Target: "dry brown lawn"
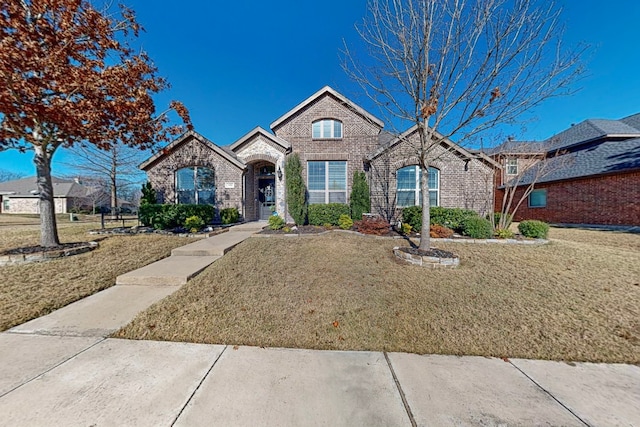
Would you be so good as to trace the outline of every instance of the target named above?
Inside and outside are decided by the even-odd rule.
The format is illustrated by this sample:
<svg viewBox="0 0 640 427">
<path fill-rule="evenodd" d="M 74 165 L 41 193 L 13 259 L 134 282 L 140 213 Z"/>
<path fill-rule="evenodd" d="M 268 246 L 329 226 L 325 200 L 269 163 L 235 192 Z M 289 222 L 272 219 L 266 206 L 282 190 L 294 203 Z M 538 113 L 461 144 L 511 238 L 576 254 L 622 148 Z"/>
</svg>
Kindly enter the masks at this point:
<svg viewBox="0 0 640 427">
<path fill-rule="evenodd" d="M 182 238 L 171 236 L 150 235 L 105 237 L 86 234 L 88 230 L 97 227 L 96 223 L 67 223 L 60 223 L 59 230 L 61 242 L 72 242 L 94 240 L 100 240 L 100 247 L 92 252 L 47 262 L 0 267 L 0 331 L 40 316 L 113 285 L 117 276 L 170 255 L 171 249 L 188 243 Z M 37 225 L 30 225 L 26 216 L 22 222 L 18 217 L 5 218 L 9 215 L 1 215 L 0 220 L 0 250 L 39 244 L 39 233 Z"/>
<path fill-rule="evenodd" d="M 540 246 L 461 244 L 438 244 L 440 248 L 459 253 L 462 265 L 456 270 L 429 270 L 396 261 L 391 252 L 392 246 L 407 243 L 402 240 L 381 240 L 335 233 L 323 236 L 302 238 L 251 238 L 220 259 L 176 293 L 148 309 L 115 336 L 128 338 L 262 346 L 323 349 L 392 351 L 582 361 L 640 363 L 640 235 L 569 229 L 551 229 L 551 244 Z"/>
</svg>

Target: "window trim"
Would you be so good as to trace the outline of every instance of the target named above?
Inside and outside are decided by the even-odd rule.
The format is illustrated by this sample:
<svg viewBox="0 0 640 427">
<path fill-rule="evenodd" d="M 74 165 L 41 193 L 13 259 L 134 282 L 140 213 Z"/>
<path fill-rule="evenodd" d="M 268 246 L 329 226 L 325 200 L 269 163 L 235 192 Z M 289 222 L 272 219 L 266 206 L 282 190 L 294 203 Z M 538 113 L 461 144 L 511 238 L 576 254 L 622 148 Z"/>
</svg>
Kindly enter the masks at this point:
<svg viewBox="0 0 640 427">
<path fill-rule="evenodd" d="M 187 190 L 193 192 L 195 204 L 199 205 L 199 191 L 212 191 L 213 203 L 210 205 L 215 205 L 215 201 L 217 188 L 215 184 L 215 170 L 213 167 L 205 166 L 186 166 L 176 169 L 174 173 L 174 178 L 175 204 L 184 204 L 179 202 L 179 197 L 180 191 L 188 191 L 186 190 L 181 190 L 178 185 L 178 180 L 179 172 L 186 169 L 191 169 L 192 171 L 193 189 Z M 198 188 L 198 169 L 207 169 L 211 170 L 213 177 L 213 188 Z M 205 204 L 209 204 L 211 203 L 202 203 Z"/>
<path fill-rule="evenodd" d="M 517 157 L 507 157 L 505 160 L 505 174 L 511 176 L 518 175 L 518 161 Z M 511 168 L 515 168 L 515 172 L 510 172 Z"/>
<path fill-rule="evenodd" d="M 527 198 L 528 200 L 528 207 L 533 209 L 540 208 L 546 208 L 547 206 L 547 191 L 546 187 L 541 189 L 535 189 L 529 194 Z M 544 203 L 539 205 L 533 205 L 532 202 L 532 197 L 531 197 L 534 193 L 537 194 L 544 194 Z"/>
<path fill-rule="evenodd" d="M 329 139 L 334 139 L 338 140 L 344 138 L 344 126 L 343 122 L 337 119 L 329 118 L 325 118 L 323 119 L 319 119 L 312 122 L 312 139 L 316 140 Z M 325 122 L 331 122 L 331 135 L 328 136 L 324 134 L 325 130 Z M 318 124 L 320 132 L 320 136 L 314 136 L 314 125 Z M 336 123 L 340 123 L 340 136 L 336 136 Z"/>
<path fill-rule="evenodd" d="M 403 208 L 413 206 L 421 206 L 420 200 L 421 190 L 421 168 L 417 165 L 408 165 L 396 170 L 396 207 Z M 398 184 L 397 175 L 399 171 L 407 168 L 413 168 L 417 169 L 415 174 L 416 178 L 415 187 L 411 189 L 398 190 Z M 435 171 L 436 175 L 436 187 L 432 188 L 429 188 L 429 194 L 435 191 L 436 197 L 436 207 L 440 205 L 440 185 L 441 177 L 440 170 L 432 166 L 428 166 L 428 171 Z M 398 191 L 403 191 L 407 192 L 411 190 L 414 194 L 413 199 L 413 204 L 405 205 L 400 205 L 398 201 Z"/>
<path fill-rule="evenodd" d="M 325 161 L 321 160 L 318 161 L 314 160 L 309 160 L 307 163 L 307 181 L 306 183 L 309 195 L 313 194 L 324 194 L 324 203 L 311 203 L 311 197 L 309 197 L 309 204 L 322 204 L 335 203 L 330 201 L 330 193 L 343 193 L 345 202 L 343 203 L 348 203 L 348 162 L 345 160 L 329 160 Z M 329 183 L 329 163 L 340 163 L 344 164 L 344 190 L 331 190 Z M 310 163 L 324 163 L 324 190 L 311 190 L 309 185 L 310 179 Z"/>
</svg>

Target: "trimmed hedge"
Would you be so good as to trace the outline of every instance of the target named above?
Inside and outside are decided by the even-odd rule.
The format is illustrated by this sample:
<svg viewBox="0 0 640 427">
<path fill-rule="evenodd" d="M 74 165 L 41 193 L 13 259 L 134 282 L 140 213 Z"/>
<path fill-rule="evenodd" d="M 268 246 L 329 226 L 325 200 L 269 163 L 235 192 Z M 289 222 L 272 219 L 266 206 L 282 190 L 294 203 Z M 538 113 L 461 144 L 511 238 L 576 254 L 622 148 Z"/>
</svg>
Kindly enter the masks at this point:
<svg viewBox="0 0 640 427">
<path fill-rule="evenodd" d="M 518 228 L 520 232 L 524 237 L 535 238 L 539 238 L 543 239 L 546 238 L 549 230 L 549 225 L 543 221 L 535 220 L 526 220 L 519 223 Z"/>
<path fill-rule="evenodd" d="M 238 222 L 239 216 L 239 212 L 237 208 L 233 207 L 234 208 L 226 208 L 221 210 L 220 213 L 221 220 L 222 224 L 232 224 Z"/>
<path fill-rule="evenodd" d="M 156 229 L 170 229 L 185 226 L 186 219 L 193 216 L 199 216 L 205 223 L 209 223 L 213 220 L 215 213 L 215 207 L 211 205 L 172 204 L 171 204 L 148 204 L 140 206 L 139 213 L 139 219 L 144 226 L 150 226 Z"/>
<path fill-rule="evenodd" d="M 348 205 L 339 203 L 331 203 L 327 204 L 313 204 L 308 206 L 308 221 L 310 225 L 323 226 L 330 223 L 333 227 L 339 225 L 339 220 L 341 215 L 350 215 L 350 208 Z"/>
<path fill-rule="evenodd" d="M 490 220 L 477 216 L 464 219 L 462 223 L 462 233 L 467 236 L 477 239 L 488 239 L 493 237 L 494 230 Z"/>
<path fill-rule="evenodd" d="M 463 223 L 466 219 L 473 218 L 479 218 L 478 213 L 472 210 L 456 208 L 430 207 L 430 225 L 440 225 L 451 229 L 459 233 L 463 232 Z M 412 206 L 403 209 L 402 214 L 403 222 L 407 223 L 411 226 L 413 230 L 417 231 L 421 230 L 422 222 L 422 206 Z"/>
<path fill-rule="evenodd" d="M 412 229 L 417 232 L 420 232 L 421 228 L 422 220 L 422 208 L 419 206 L 410 206 L 412 207 L 407 207 L 402 210 L 402 222 L 410 225 Z"/>
</svg>

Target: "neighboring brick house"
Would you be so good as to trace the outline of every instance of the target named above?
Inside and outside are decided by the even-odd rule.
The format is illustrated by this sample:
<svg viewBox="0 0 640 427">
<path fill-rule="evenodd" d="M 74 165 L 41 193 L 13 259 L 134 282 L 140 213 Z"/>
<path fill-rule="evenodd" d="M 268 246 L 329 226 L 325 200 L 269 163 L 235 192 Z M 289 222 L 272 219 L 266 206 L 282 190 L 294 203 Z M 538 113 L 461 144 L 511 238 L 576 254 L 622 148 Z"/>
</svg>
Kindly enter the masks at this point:
<svg viewBox="0 0 640 427">
<path fill-rule="evenodd" d="M 11 214 L 40 214 L 40 197 L 37 188 L 36 176 L 14 180 L 0 183 L 0 212 Z M 53 188 L 53 196 L 55 209 L 55 213 L 68 213 L 75 209 L 89 209 L 91 206 L 91 201 L 88 197 L 90 189 L 73 180 L 68 180 L 55 177 L 51 177 Z"/>
<path fill-rule="evenodd" d="M 542 142 L 523 144 L 509 141 L 488 153 L 503 165 L 505 173 L 504 180 L 498 182 L 496 193 L 496 211 L 501 210 L 504 183 L 519 176 L 515 200 L 520 199 L 528 185 L 534 180 L 534 189 L 516 213 L 514 220 L 537 219 L 553 223 L 619 225 L 640 226 L 640 113 L 618 120 L 590 119 L 573 126 Z M 538 179 L 532 178 L 541 167 L 548 171 L 540 174 Z M 527 171 L 527 162 L 538 162 Z"/>
<path fill-rule="evenodd" d="M 284 161 L 292 152 L 300 155 L 310 203 L 349 203 L 354 171 L 365 171 L 371 188 L 372 211 L 391 220 L 397 216 L 397 208 L 420 203 L 416 158 L 409 153 L 414 152 L 417 139 L 413 128 L 396 138 L 382 131 L 384 123 L 328 86 L 324 87 L 271 124 L 272 133 L 258 127 L 227 147 L 219 147 L 196 132 L 187 132 L 141 165 L 163 203 L 211 203 L 218 208 L 237 207 L 246 220 L 265 219 L 274 212 L 286 216 Z M 433 205 L 469 208 L 484 214 L 493 206 L 493 171 L 497 164 L 484 154 L 472 153 L 445 139 L 436 160 L 431 164 L 429 179 Z"/>
</svg>

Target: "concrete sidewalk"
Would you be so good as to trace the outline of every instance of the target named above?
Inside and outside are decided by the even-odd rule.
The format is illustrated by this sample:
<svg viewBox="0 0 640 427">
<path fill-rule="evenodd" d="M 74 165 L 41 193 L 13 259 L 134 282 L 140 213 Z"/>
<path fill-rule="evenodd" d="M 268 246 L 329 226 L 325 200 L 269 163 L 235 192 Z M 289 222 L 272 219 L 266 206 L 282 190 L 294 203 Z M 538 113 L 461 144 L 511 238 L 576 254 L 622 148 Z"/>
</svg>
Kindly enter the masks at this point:
<svg viewBox="0 0 640 427">
<path fill-rule="evenodd" d="M 139 312 L 178 289 L 188 279 L 263 226 L 260 222 L 233 227 L 229 232 L 186 245 L 170 257 L 119 278 L 121 284 L 0 334 L 0 426 L 337 426 L 640 426 L 640 367 L 629 365 L 573 363 L 527 360 L 504 360 L 485 357 L 427 356 L 399 353 L 320 351 L 110 339 L 104 337 L 130 322 Z"/>
<path fill-rule="evenodd" d="M 0 341 L 0 426 L 15 426 L 363 426 L 640 426 L 640 368 L 636 366 L 520 360 L 506 361 L 482 357 L 427 356 L 399 353 L 320 351 L 247 347 L 75 337 L 59 337 L 1 333 Z"/>
</svg>

